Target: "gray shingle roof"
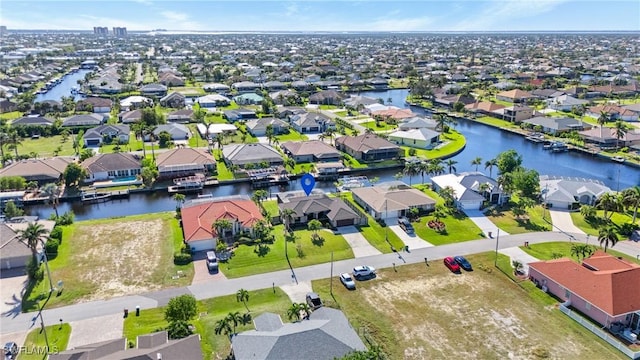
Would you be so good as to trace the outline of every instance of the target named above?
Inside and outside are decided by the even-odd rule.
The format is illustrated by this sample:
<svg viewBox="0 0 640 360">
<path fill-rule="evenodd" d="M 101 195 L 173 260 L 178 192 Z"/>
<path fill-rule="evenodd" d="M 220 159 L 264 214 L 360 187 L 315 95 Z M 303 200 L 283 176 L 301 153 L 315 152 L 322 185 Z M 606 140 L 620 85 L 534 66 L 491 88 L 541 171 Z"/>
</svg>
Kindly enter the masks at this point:
<svg viewBox="0 0 640 360">
<path fill-rule="evenodd" d="M 233 163 L 236 164 L 261 163 L 262 161 L 273 162 L 282 162 L 283 160 L 282 156 L 273 148 L 267 145 L 257 143 L 255 144 L 240 144 L 225 146 L 222 151 L 224 158 Z"/>
</svg>

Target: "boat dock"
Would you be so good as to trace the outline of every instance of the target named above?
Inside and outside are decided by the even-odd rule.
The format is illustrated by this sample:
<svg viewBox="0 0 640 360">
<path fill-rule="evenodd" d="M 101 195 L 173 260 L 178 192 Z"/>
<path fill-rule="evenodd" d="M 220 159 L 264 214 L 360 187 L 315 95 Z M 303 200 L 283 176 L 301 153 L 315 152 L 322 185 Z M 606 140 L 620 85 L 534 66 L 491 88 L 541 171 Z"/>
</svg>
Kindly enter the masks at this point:
<svg viewBox="0 0 640 360">
<path fill-rule="evenodd" d="M 196 174 L 188 177 L 178 178 L 173 180 L 174 185 L 168 187 L 167 190 L 170 193 L 181 193 L 198 192 L 202 190 L 205 184 L 206 179 L 205 175 L 201 173 Z"/>
<path fill-rule="evenodd" d="M 82 202 L 93 203 L 105 202 L 113 199 L 117 199 L 128 198 L 130 194 L 128 190 L 106 191 L 99 191 L 91 190 L 89 191 L 83 191 L 80 198 Z"/>
</svg>

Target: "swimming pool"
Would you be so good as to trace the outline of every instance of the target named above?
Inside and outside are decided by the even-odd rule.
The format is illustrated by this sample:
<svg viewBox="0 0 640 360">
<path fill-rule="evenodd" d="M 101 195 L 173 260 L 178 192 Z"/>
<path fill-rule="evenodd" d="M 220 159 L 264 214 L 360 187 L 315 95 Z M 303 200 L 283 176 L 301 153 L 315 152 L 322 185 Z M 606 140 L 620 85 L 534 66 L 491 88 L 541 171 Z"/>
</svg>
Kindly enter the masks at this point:
<svg viewBox="0 0 640 360">
<path fill-rule="evenodd" d="M 129 177 L 118 178 L 111 180 L 111 181 L 115 183 L 118 182 L 128 182 L 137 180 L 136 176 L 127 176 Z"/>
</svg>

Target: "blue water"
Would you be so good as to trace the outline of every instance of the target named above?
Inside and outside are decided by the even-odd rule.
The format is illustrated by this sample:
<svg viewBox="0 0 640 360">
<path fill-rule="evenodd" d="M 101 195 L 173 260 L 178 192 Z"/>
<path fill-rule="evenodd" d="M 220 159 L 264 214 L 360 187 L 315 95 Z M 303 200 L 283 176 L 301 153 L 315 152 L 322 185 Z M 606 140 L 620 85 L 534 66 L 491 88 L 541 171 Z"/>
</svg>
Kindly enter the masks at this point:
<svg viewBox="0 0 640 360">
<path fill-rule="evenodd" d="M 128 177 L 113 179 L 112 182 L 124 182 L 135 181 L 137 178 L 134 176 L 130 176 Z"/>
<path fill-rule="evenodd" d="M 35 101 L 40 102 L 48 100 L 60 101 L 63 96 L 72 96 L 76 101 L 85 97 L 78 94 L 70 94 L 73 87 L 79 88 L 77 81 L 84 78 L 86 74 L 92 70 L 81 69 L 75 73 L 66 75 L 61 82 L 52 88 L 46 93 L 37 95 Z"/>
</svg>

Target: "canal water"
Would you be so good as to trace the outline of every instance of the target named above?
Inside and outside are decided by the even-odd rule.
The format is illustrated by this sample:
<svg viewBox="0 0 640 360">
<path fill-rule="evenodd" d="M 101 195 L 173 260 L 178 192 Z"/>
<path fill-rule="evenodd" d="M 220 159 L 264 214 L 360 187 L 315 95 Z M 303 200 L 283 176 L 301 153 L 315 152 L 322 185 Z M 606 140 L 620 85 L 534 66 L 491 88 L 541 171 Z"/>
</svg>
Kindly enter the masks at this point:
<svg viewBox="0 0 640 360">
<path fill-rule="evenodd" d="M 534 169 L 542 175 L 550 175 L 596 179 L 601 181 L 614 190 L 627 188 L 636 185 L 640 185 L 640 171 L 636 168 L 574 152 L 554 153 L 543 150 L 542 145 L 526 141 L 523 137 L 470 121 L 461 120 L 455 128 L 467 138 L 467 146 L 461 153 L 452 158 L 457 161 L 456 168 L 457 172 L 474 171 L 475 167 L 470 162 L 477 157 L 482 158 L 483 163 L 487 160 L 494 158 L 502 151 L 513 149 L 523 156 L 523 166 Z M 129 199 L 118 200 L 92 205 L 85 205 L 80 202 L 62 203 L 58 206 L 59 212 L 73 210 L 79 220 L 175 210 L 176 203 L 166 191 L 132 194 Z M 248 183 L 205 188 L 204 193 L 220 196 L 250 194 L 253 190 Z M 393 105 L 404 107 L 408 90 L 390 90 L 383 92 L 363 92 L 361 95 L 384 99 L 385 104 L 390 97 Z M 399 169 L 390 169 L 367 174 L 370 178 L 377 177 L 382 181 L 394 180 Z M 52 211 L 51 207 L 46 205 L 38 205 L 27 208 L 28 213 L 47 218 Z M 291 183 L 287 188 L 273 187 L 268 190 L 273 194 L 283 190 L 301 190 L 299 179 Z M 327 191 L 336 191 L 332 182 L 318 182 L 315 187 Z M 422 181 L 421 176 L 415 176 L 411 179 L 405 176 L 401 180 L 415 184 Z M 425 109 L 411 108 L 414 112 L 425 113 Z M 187 198 L 195 198 L 197 195 L 188 195 Z M 478 170 L 485 171 L 483 164 Z M 493 169 L 494 178 L 497 170 Z M 425 175 L 425 183 L 429 180 Z"/>
<path fill-rule="evenodd" d="M 80 69 L 74 73 L 69 73 L 65 76 L 63 78 L 61 82 L 49 90 L 44 94 L 37 94 L 35 101 L 40 102 L 47 100 L 52 100 L 60 102 L 63 96 L 72 96 L 76 101 L 85 97 L 79 94 L 72 94 L 71 91 L 73 87 L 79 89 L 80 87 L 77 81 L 84 78 L 87 73 L 91 72 L 91 70 L 84 69 Z"/>
</svg>

